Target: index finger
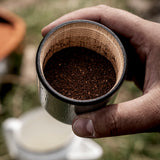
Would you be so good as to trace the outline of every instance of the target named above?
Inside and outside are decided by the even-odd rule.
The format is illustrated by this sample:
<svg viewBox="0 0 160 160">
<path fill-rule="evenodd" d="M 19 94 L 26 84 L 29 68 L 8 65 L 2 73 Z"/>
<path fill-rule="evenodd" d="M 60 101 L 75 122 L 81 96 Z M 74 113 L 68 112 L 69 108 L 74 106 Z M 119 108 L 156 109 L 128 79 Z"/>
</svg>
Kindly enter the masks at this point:
<svg viewBox="0 0 160 160">
<path fill-rule="evenodd" d="M 67 14 L 59 18 L 48 25 L 42 29 L 42 35 L 44 36 L 53 28 L 60 24 L 71 20 L 82 19 L 90 20 L 98 22 L 106 26 L 112 30 L 118 33 L 123 36 L 124 36 L 128 38 L 132 38 L 136 32 L 137 34 L 140 29 L 141 31 L 141 21 L 143 21 L 143 19 L 126 11 L 119 9 L 118 9 L 103 5 L 98 5 L 100 6 L 86 8 L 80 9 Z"/>
</svg>

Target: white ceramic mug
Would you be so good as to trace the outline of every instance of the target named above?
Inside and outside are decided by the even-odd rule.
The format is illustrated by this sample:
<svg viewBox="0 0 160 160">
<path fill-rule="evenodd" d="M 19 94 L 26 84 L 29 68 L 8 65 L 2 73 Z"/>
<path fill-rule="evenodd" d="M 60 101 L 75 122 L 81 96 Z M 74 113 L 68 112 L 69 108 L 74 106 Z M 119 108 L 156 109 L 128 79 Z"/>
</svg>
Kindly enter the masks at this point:
<svg viewBox="0 0 160 160">
<path fill-rule="evenodd" d="M 4 121 L 2 125 L 7 146 L 10 154 L 12 158 L 23 160 L 68 160 L 75 160 L 82 159 L 86 160 L 99 158 L 102 154 L 102 150 L 100 146 L 91 140 L 79 138 L 73 134 L 72 130 L 70 125 L 67 125 L 58 121 L 52 117 L 42 108 L 38 108 L 26 113 L 19 118 L 18 119 L 14 118 L 10 118 Z M 85 152 L 83 151 L 85 147 Z"/>
</svg>

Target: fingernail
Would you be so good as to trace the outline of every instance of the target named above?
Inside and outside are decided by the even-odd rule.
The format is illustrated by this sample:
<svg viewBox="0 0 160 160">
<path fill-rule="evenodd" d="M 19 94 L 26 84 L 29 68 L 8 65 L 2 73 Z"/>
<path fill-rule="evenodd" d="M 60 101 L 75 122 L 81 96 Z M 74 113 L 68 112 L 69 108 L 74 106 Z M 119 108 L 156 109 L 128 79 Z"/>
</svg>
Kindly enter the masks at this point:
<svg viewBox="0 0 160 160">
<path fill-rule="evenodd" d="M 88 119 L 84 119 L 80 118 L 81 119 L 77 119 L 74 123 L 73 126 L 73 130 L 75 134 L 81 137 L 95 137 L 95 131 L 92 120 Z"/>
</svg>

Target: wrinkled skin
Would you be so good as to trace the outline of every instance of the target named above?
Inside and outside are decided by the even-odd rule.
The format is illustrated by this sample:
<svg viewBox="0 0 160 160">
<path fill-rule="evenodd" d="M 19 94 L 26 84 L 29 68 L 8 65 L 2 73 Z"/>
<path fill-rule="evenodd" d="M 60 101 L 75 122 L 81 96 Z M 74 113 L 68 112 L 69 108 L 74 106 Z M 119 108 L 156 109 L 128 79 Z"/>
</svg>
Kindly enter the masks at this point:
<svg viewBox="0 0 160 160">
<path fill-rule="evenodd" d="M 155 131 L 155 132 L 160 130 L 160 24 L 148 21 L 130 13 L 126 11 L 109 7 L 110 6 L 100 5 L 98 6 L 81 9 L 67 14 L 54 21 L 42 29 L 42 35 L 45 36 L 49 30 L 62 23 L 71 20 L 79 19 L 83 19 L 92 20 L 100 23 L 108 27 L 119 35 L 127 40 L 127 52 L 129 60 L 128 63 L 129 63 L 127 75 L 127 78 L 134 81 L 137 86 L 143 91 L 143 95 L 135 99 L 117 104 L 107 106 L 97 111 L 85 114 L 80 115 L 75 118 L 72 125 L 73 130 L 76 135 L 83 137 L 89 137 L 93 138 L 113 136 Z"/>
</svg>

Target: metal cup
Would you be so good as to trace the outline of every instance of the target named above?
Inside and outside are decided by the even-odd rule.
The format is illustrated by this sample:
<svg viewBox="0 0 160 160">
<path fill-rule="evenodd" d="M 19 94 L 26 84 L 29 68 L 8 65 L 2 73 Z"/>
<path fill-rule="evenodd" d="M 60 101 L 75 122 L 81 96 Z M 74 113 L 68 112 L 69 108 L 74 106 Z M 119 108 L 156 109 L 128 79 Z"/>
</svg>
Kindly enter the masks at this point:
<svg viewBox="0 0 160 160">
<path fill-rule="evenodd" d="M 39 79 L 39 89 L 41 105 L 54 117 L 60 121 L 71 125 L 73 119 L 77 114 L 81 114 L 86 112 L 90 112 L 99 109 L 107 104 L 112 103 L 118 90 L 124 79 L 125 74 L 126 70 L 126 54 L 123 46 L 119 39 L 110 29 L 103 25 L 96 22 L 85 20 L 73 20 L 75 21 L 70 21 L 62 24 L 54 28 L 44 37 L 39 46 L 36 57 L 36 67 Z M 57 52 L 65 48 L 72 47 L 84 47 L 92 50 L 106 57 L 112 64 L 115 70 L 116 74 L 116 82 L 110 91 L 103 95 L 99 97 L 93 99 L 83 100 L 72 99 L 63 95 L 52 88 L 45 78 L 43 71 L 45 65 L 52 55 Z"/>
</svg>

